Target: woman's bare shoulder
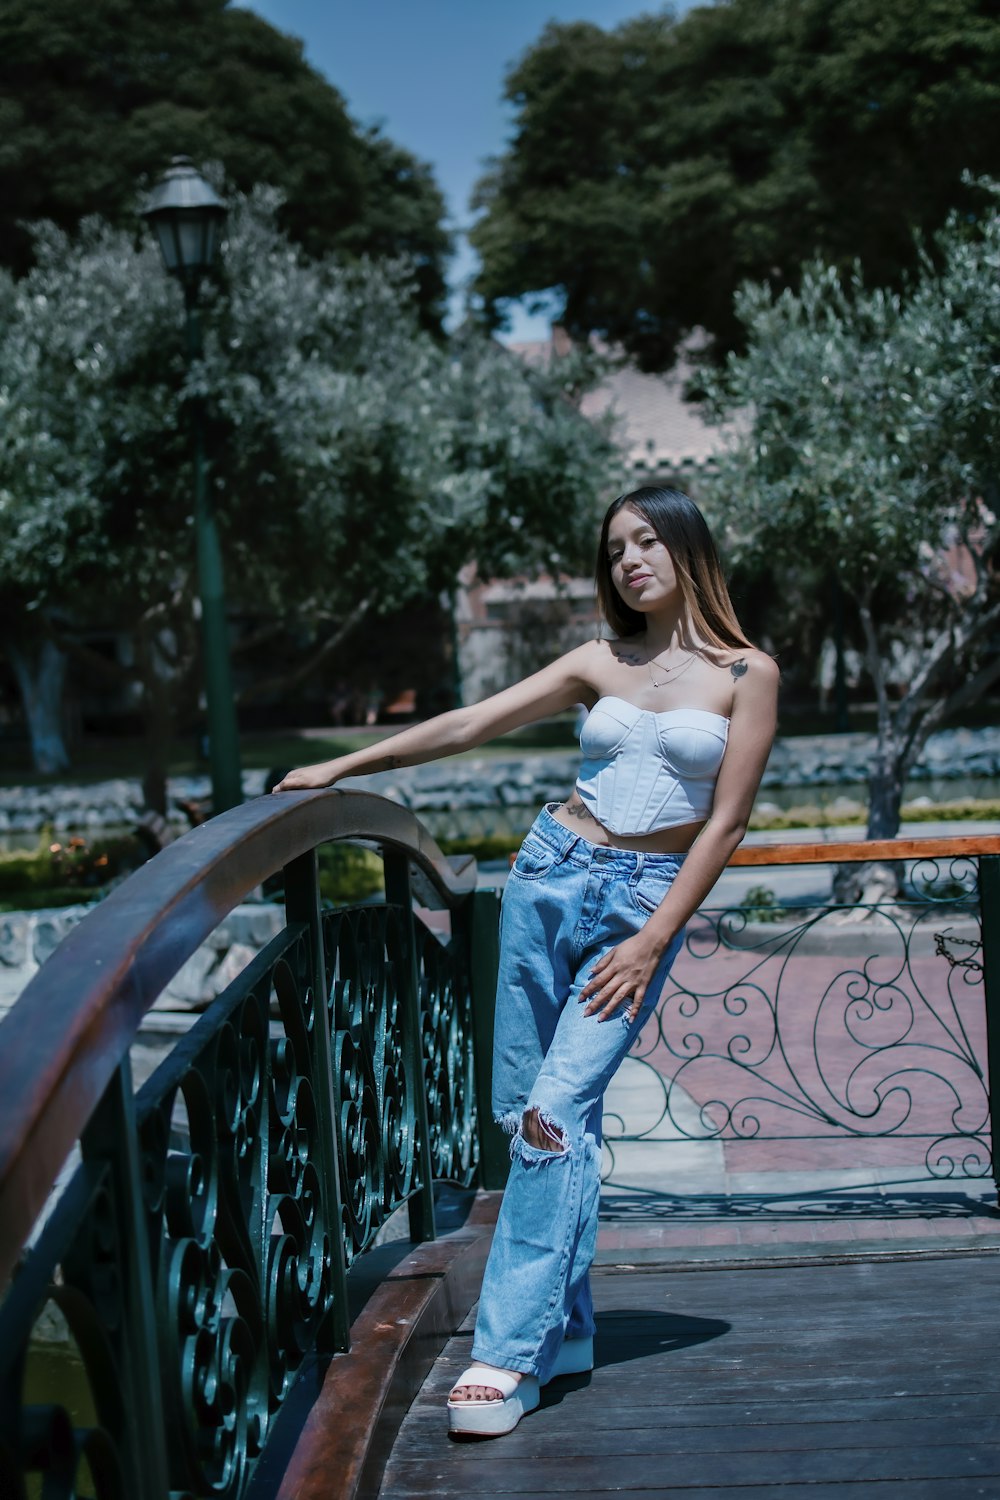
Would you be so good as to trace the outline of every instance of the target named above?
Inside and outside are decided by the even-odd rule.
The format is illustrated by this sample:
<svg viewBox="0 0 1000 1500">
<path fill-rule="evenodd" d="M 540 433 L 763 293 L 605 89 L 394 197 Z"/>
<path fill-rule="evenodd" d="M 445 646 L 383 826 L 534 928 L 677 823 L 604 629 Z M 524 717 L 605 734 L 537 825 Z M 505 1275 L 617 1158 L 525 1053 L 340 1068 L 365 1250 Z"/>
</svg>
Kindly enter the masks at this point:
<svg viewBox="0 0 1000 1500">
<path fill-rule="evenodd" d="M 598 663 L 604 659 L 609 642 L 600 638 L 592 638 L 571 649 L 558 658 L 561 662 L 572 664 L 575 668 L 588 667 Z"/>
<path fill-rule="evenodd" d="M 592 644 L 596 647 L 595 660 L 602 664 L 612 659 L 628 665 L 642 664 L 648 659 L 640 635 L 630 637 L 599 637 Z"/>
<path fill-rule="evenodd" d="M 633 665 L 646 659 L 637 640 L 603 637 L 597 636 L 566 652 L 559 660 L 560 670 L 575 681 L 581 689 L 581 700 L 589 706 L 607 689 L 609 670 L 616 664 Z"/>
<path fill-rule="evenodd" d="M 735 683 L 745 678 L 762 686 L 772 683 L 776 685 L 780 678 L 780 671 L 776 662 L 769 654 L 757 648 L 719 648 L 704 652 L 714 664 L 724 670 L 728 670 Z"/>
</svg>

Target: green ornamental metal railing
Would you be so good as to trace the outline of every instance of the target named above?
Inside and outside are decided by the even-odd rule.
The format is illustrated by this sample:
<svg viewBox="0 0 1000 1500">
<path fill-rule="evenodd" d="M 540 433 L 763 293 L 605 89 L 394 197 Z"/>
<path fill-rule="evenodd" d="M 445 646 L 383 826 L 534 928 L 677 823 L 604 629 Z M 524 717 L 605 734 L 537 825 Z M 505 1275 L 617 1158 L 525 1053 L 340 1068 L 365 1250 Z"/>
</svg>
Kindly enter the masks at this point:
<svg viewBox="0 0 1000 1500">
<path fill-rule="evenodd" d="M 347 1269 L 396 1209 L 407 1204 L 412 1238 L 434 1237 L 434 1182 L 503 1181 L 507 1144 L 490 1120 L 487 1076 L 497 957 L 497 895 L 475 890 L 475 862 L 445 859 L 413 815 L 378 796 L 311 791 L 259 799 L 191 831 L 117 889 L 74 930 L 26 989 L 0 1028 L 0 1385 L 0 1495 L 155 1500 L 242 1495 L 303 1359 L 348 1347 Z M 286 926 L 196 1021 L 136 1095 L 128 1056 L 143 1017 L 181 966 L 236 905 L 275 872 L 283 872 Z M 63 1404 L 26 1404 L 25 1371 L 33 1330 L 48 1302 L 59 1307 L 82 1359 L 92 1411 L 72 1418 Z M 343 839 L 374 841 L 383 850 L 386 903 L 348 909 L 320 908 L 316 847 Z M 411 868 L 429 900 L 451 912 L 451 938 L 442 943 L 413 912 Z M 57 1194 L 52 1187 L 77 1148 L 80 1161 Z"/>
<path fill-rule="evenodd" d="M 397 1208 L 407 1205 L 412 1238 L 434 1236 L 434 1181 L 501 1187 L 507 1171 L 507 1142 L 490 1120 L 488 1081 L 498 944 L 498 895 L 477 889 L 474 862 L 445 859 L 414 816 L 380 797 L 326 790 L 259 799 L 191 831 L 112 893 L 67 937 L 0 1026 L 0 1483 L 1 1500 L 95 1495 L 100 1500 L 193 1500 L 244 1495 L 298 1372 L 348 1347 L 347 1270 Z M 1000 836 L 741 848 L 732 865 L 766 867 L 893 860 L 903 879 L 898 895 L 860 910 L 847 948 L 826 936 L 846 908 L 765 902 L 698 913 L 656 1013 L 629 1063 L 645 1077 L 643 1118 L 607 1112 L 609 1155 L 657 1140 L 806 1141 L 918 1153 L 931 1175 L 986 1176 L 1000 1163 L 1000 1125 L 990 1110 L 989 1076 L 1000 1072 Z M 286 926 L 194 1023 L 136 1094 L 128 1055 L 144 1015 L 187 959 L 249 892 L 282 871 Z M 322 910 L 315 850 L 331 840 L 367 840 L 383 852 L 386 904 Z M 48 1303 L 58 1306 L 85 1366 L 88 1410 L 26 1389 L 30 1342 Z M 445 943 L 414 914 L 413 890 L 451 913 Z"/>
<path fill-rule="evenodd" d="M 798 865 L 800 875 L 784 900 L 760 885 L 749 903 L 703 907 L 687 926 L 685 942 L 654 1012 L 630 1056 L 630 1087 L 604 1116 L 606 1185 L 617 1187 L 623 1174 L 616 1159 L 638 1145 L 725 1142 L 727 1163 L 736 1171 L 744 1159 L 766 1164 L 767 1153 L 748 1154 L 744 1148 L 781 1141 L 784 1160 L 807 1167 L 821 1161 L 828 1174 L 863 1164 L 905 1167 L 911 1178 L 996 1181 L 1000 1163 L 1000 1120 L 990 1107 L 990 1081 L 1000 1070 L 1000 837 L 984 836 L 743 847 L 731 865 L 757 868 L 765 880 L 776 866 Z M 807 867 L 849 865 L 890 861 L 896 877 L 882 897 L 845 905 L 815 892 Z M 709 1216 L 718 1208 L 709 1193 L 687 1197 L 686 1209 Z"/>
</svg>

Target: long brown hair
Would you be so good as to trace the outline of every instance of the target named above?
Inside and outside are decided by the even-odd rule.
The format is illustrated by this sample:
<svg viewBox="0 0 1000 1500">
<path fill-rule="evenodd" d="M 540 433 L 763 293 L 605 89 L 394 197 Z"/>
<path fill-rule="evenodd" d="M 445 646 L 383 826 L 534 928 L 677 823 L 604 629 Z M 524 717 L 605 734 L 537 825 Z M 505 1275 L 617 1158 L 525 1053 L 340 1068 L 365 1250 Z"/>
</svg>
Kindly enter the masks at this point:
<svg viewBox="0 0 1000 1500">
<path fill-rule="evenodd" d="M 690 622 L 700 637 L 713 646 L 728 648 L 753 648 L 736 619 L 717 549 L 707 524 L 697 505 L 685 493 L 671 488 L 643 487 L 614 499 L 607 512 L 602 529 L 596 567 L 596 584 L 599 607 L 607 623 L 618 636 L 626 637 L 646 632 L 646 616 L 627 605 L 614 585 L 608 553 L 609 530 L 612 519 L 626 506 L 642 516 L 670 552 Z"/>
</svg>

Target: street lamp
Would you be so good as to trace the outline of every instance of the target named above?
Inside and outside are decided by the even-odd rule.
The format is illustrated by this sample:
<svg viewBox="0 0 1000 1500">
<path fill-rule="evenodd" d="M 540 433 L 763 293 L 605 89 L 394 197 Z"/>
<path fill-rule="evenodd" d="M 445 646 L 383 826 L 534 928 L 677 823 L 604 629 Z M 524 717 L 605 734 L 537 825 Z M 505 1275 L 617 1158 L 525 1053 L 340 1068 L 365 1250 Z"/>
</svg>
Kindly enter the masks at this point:
<svg viewBox="0 0 1000 1500">
<path fill-rule="evenodd" d="M 241 803 L 242 794 L 237 722 L 231 675 L 221 550 L 205 472 L 202 403 L 196 396 L 190 403 L 195 472 L 195 523 L 198 587 L 200 601 L 213 807 L 215 814 Z M 202 355 L 202 334 L 198 298 L 201 281 L 216 256 L 226 215 L 225 205 L 187 157 L 179 155 L 150 194 L 144 213 L 156 235 L 166 270 L 180 280 L 185 299 L 188 354 L 192 362 Z"/>
</svg>

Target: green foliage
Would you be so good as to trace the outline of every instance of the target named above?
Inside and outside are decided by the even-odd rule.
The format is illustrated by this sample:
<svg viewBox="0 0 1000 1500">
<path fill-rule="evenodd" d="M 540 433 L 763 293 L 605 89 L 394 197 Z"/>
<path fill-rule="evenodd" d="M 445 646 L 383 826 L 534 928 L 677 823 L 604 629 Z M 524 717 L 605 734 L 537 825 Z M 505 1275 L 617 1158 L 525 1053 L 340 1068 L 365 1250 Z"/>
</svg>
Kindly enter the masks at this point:
<svg viewBox="0 0 1000 1500">
<path fill-rule="evenodd" d="M 362 129 L 349 118 L 342 96 L 304 61 L 301 42 L 276 30 L 253 12 L 220 0 L 165 0 L 153 6 L 122 0 L 30 0 L 6 0 L 0 13 L 0 260 L 21 274 L 31 261 L 31 243 L 20 225 L 46 217 L 68 231 L 94 211 L 132 231 L 136 225 L 137 182 L 151 182 L 177 152 L 224 162 L 229 181 L 246 192 L 263 180 L 283 190 L 282 222 L 295 241 L 316 257 L 335 249 L 357 256 L 409 256 L 416 269 L 419 306 L 426 325 L 437 326 L 442 308 L 448 236 L 442 226 L 445 205 L 428 167 L 375 131 Z"/>
<path fill-rule="evenodd" d="M 205 411 L 212 494 L 222 536 L 230 604 L 256 619 L 272 617 L 306 638 L 440 592 L 472 557 L 491 574 L 573 573 L 590 560 L 598 503 L 616 462 L 610 439 L 579 416 L 576 398 L 593 370 L 575 357 L 535 371 L 470 328 L 444 348 L 423 329 L 408 266 L 305 258 L 277 224 L 278 195 L 262 188 L 232 201 L 223 283 L 205 291 L 203 360 L 188 372 L 180 292 L 160 271 L 152 245 L 91 219 L 72 240 L 50 225 L 36 232 L 36 266 L 18 282 L 0 281 L 0 588 L 9 629 L 67 614 L 133 632 L 146 701 L 190 683 L 195 641 L 190 442 L 185 402 L 197 395 Z"/>
<path fill-rule="evenodd" d="M 140 866 L 147 856 L 135 836 L 99 837 L 90 842 L 78 837 L 56 838 L 48 831 L 41 836 L 36 850 L 0 853 L 0 910 L 33 910 L 94 900 L 107 887 Z M 381 859 L 371 850 L 347 843 L 321 845 L 318 852 L 321 897 L 337 905 L 348 905 L 368 899 L 384 890 Z"/>
<path fill-rule="evenodd" d="M 90 842 L 78 836 L 56 837 L 49 829 L 40 836 L 36 850 L 0 852 L 0 910 L 30 910 L 76 903 L 93 899 L 106 887 L 139 867 L 146 859 L 145 851 L 134 836 L 101 836 Z"/>
<path fill-rule="evenodd" d="M 996 462 L 1000 433 L 1000 213 L 992 209 L 974 229 L 953 214 L 903 293 L 868 287 L 857 272 L 848 280 L 821 263 L 805 268 L 799 293 L 754 284 L 741 290 L 736 307 L 746 329 L 746 353 L 730 356 L 724 370 L 704 376 L 710 412 L 733 421 L 735 434 L 706 497 L 711 510 L 729 526 L 734 555 L 835 575 L 856 612 L 878 703 L 878 746 L 873 767 L 871 837 L 891 837 L 897 831 L 902 787 L 929 733 L 947 718 L 974 704 L 1000 675 L 994 639 L 1000 616 L 1000 583 L 995 566 L 1000 530 L 1000 494 Z M 901 697 L 892 698 L 888 684 L 902 662 L 906 680 Z"/>
<path fill-rule="evenodd" d="M 507 859 L 517 851 L 522 840 L 514 835 L 501 833 L 464 836 L 440 836 L 436 840 L 443 853 L 450 855 L 470 855 L 478 861 L 501 861 Z"/>
<path fill-rule="evenodd" d="M 907 822 L 970 821 L 1000 822 L 1000 799 L 980 799 L 968 797 L 934 804 L 923 802 L 903 805 L 903 817 Z"/>
<path fill-rule="evenodd" d="M 971 887 L 959 879 L 949 875 L 945 875 L 938 878 L 917 878 L 914 882 L 914 892 L 920 898 L 938 903 L 968 903 L 975 894 L 975 887 Z"/>
<path fill-rule="evenodd" d="M 486 210 L 471 236 L 484 264 L 477 286 L 493 316 L 501 315 L 504 300 L 555 287 L 566 299 L 563 320 L 575 335 L 604 332 L 650 368 L 670 366 L 678 342 L 694 327 L 706 327 L 725 349 L 741 339 L 732 295 L 744 279 L 765 280 L 774 289 L 797 285 L 800 264 L 818 254 L 843 271 L 859 257 L 872 281 L 892 285 L 915 260 L 913 230 L 937 230 L 953 206 L 975 207 L 979 195 L 960 188 L 960 173 L 1000 171 L 1000 27 L 990 0 L 731 0 L 725 4 L 696 6 L 676 22 L 668 9 L 631 19 L 609 33 L 589 24 L 551 25 L 508 75 L 506 94 L 516 113 L 512 143 L 478 187 L 477 205 Z"/>
<path fill-rule="evenodd" d="M 359 903 L 384 892 L 383 862 L 374 851 L 355 845 L 339 842 L 320 846 L 317 852 L 320 894 L 323 899 L 337 906 L 348 906 Z"/>
<path fill-rule="evenodd" d="M 746 913 L 749 919 L 761 923 L 775 923 L 784 921 L 788 915 L 786 908 L 779 903 L 773 890 L 763 886 L 754 886 L 747 889 L 740 904 L 740 910 Z"/>
</svg>

